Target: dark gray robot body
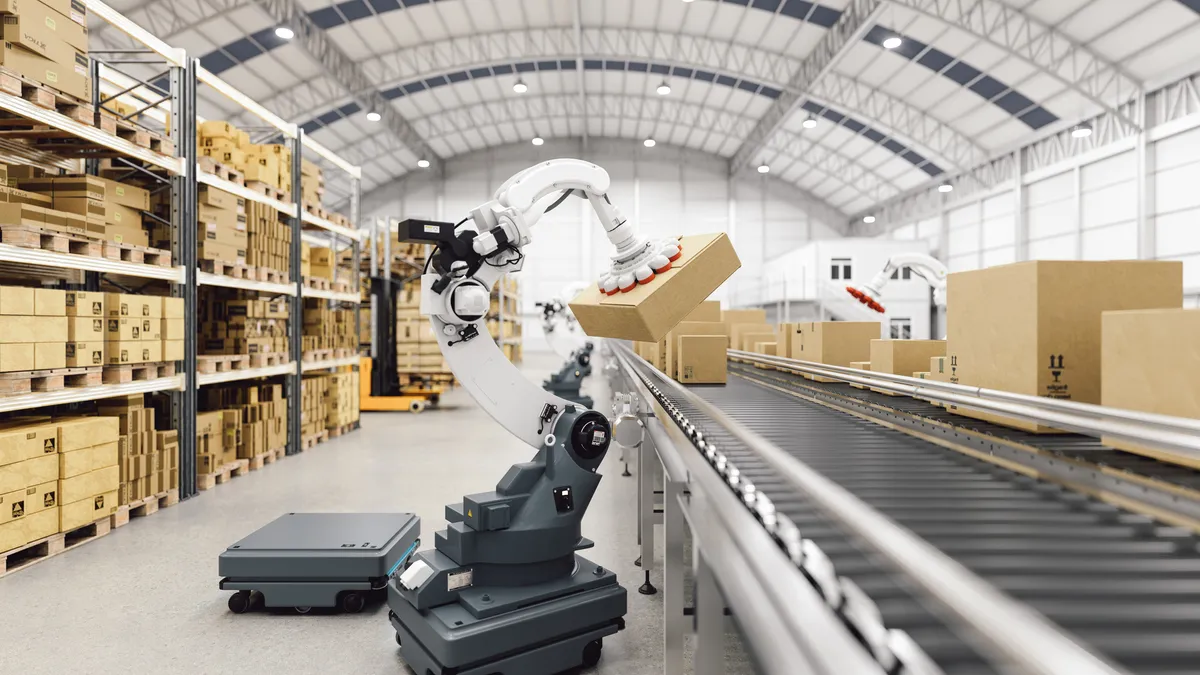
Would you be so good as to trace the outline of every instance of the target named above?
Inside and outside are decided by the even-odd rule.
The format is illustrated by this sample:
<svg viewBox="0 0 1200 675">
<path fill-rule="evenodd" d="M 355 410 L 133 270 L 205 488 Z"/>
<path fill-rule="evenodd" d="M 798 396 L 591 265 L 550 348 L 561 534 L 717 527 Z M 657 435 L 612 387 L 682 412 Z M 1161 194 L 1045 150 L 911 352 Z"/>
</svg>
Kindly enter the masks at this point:
<svg viewBox="0 0 1200 675">
<path fill-rule="evenodd" d="M 388 592 L 389 614 L 404 659 L 418 675 L 551 675 L 584 665 L 594 665 L 600 658 L 603 638 L 623 629 L 628 598 L 613 573 L 575 553 L 593 545 L 580 535 L 580 522 L 601 477 L 595 472 L 607 450 L 610 432 L 607 420 L 598 413 L 568 406 L 553 428 L 553 444 L 542 446 L 532 461 L 512 466 L 493 491 L 465 496 L 462 503 L 446 506 L 447 528 L 435 534 L 435 549 L 418 553 L 404 575 L 391 578 Z"/>
<path fill-rule="evenodd" d="M 543 389 L 563 398 L 588 408 L 593 406 L 593 399 L 580 391 L 584 379 L 592 373 L 591 354 L 593 347 L 590 342 L 585 347 L 573 353 L 566 363 L 562 366 L 558 372 L 551 374 L 550 378 L 543 382 Z"/>
<path fill-rule="evenodd" d="M 297 608 L 302 611 L 315 607 L 337 607 L 353 612 L 362 610 L 367 592 L 384 588 L 389 575 L 412 555 L 419 537 L 420 518 L 410 513 L 375 514 L 363 513 L 292 513 L 282 516 L 232 545 L 219 558 L 220 589 L 238 591 L 230 599 L 229 608 L 238 613 L 248 610 L 260 598 L 268 608 Z"/>
</svg>

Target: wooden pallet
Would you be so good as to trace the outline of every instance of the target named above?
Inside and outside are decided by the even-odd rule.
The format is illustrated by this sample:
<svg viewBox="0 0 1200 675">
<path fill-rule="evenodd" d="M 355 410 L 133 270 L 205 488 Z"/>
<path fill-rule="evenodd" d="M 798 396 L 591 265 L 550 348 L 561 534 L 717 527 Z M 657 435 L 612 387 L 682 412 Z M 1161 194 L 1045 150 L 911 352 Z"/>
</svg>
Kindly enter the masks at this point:
<svg viewBox="0 0 1200 675">
<path fill-rule="evenodd" d="M 243 476 L 249 472 L 249 460 L 245 459 L 239 459 L 221 466 L 216 472 L 197 475 L 197 489 L 201 491 L 211 489 L 216 485 L 223 484 L 229 481 L 234 477 Z"/>
<path fill-rule="evenodd" d="M 172 259 L 171 253 L 165 250 L 109 241 L 104 241 L 103 246 L 103 257 L 108 259 L 138 264 L 144 264 L 163 267 L 170 267 Z"/>
<path fill-rule="evenodd" d="M 47 228 L 27 225 L 0 224 L 0 243 L 23 248 L 35 249 L 95 257 L 101 257 L 102 242 L 81 234 L 68 233 Z"/>
<path fill-rule="evenodd" d="M 350 281 L 340 280 L 330 282 L 331 287 L 334 292 L 343 293 L 347 293 L 351 291 L 351 285 Z"/>
<path fill-rule="evenodd" d="M 22 98 L 40 107 L 50 110 L 55 110 L 85 124 L 94 124 L 90 119 L 93 111 L 91 102 L 76 97 L 35 81 L 9 68 L 0 67 L 0 91 Z"/>
<path fill-rule="evenodd" d="M 57 533 L 29 543 L 21 547 L 0 554 L 0 577 L 40 562 L 108 534 L 111 530 L 110 515 L 104 518 L 64 533 Z"/>
<path fill-rule="evenodd" d="M 0 373 L 0 397 L 27 394 L 37 392 L 52 392 L 70 388 L 78 388 L 98 385 L 103 383 L 103 375 L 101 366 L 92 367 L 70 368 Z"/>
<path fill-rule="evenodd" d="M 172 489 L 137 500 L 127 505 L 120 506 L 117 513 L 110 516 L 110 526 L 114 529 L 128 524 L 131 519 L 152 515 L 161 509 L 176 505 L 179 501 L 179 493 L 177 489 Z"/>
<path fill-rule="evenodd" d="M 329 435 L 328 430 L 316 433 L 302 436 L 302 448 L 306 450 L 310 449 L 316 445 L 329 439 Z"/>
<path fill-rule="evenodd" d="M 358 422 L 353 423 L 327 429 L 328 434 L 330 438 L 337 438 L 358 428 Z"/>
<path fill-rule="evenodd" d="M 318 203 L 316 204 L 308 201 L 304 201 L 303 205 L 306 212 L 321 219 L 330 220 L 330 212 L 326 210 L 323 206 Z"/>
<path fill-rule="evenodd" d="M 249 189 L 279 201 L 288 201 L 286 192 L 276 187 L 261 181 L 245 181 L 245 186 Z"/>
<path fill-rule="evenodd" d="M 198 163 L 201 169 L 222 179 L 240 185 L 245 185 L 244 174 L 234 168 L 213 159 L 212 157 L 203 156 L 198 159 Z"/>
<path fill-rule="evenodd" d="M 255 471 L 262 468 L 267 464 L 271 464 L 281 459 L 285 456 L 285 448 L 281 447 L 249 458 L 249 471 Z"/>
<path fill-rule="evenodd" d="M 454 376 L 450 373 L 422 373 L 418 374 L 408 373 L 398 373 L 399 384 L 402 386 L 415 386 L 425 384 L 454 384 Z"/>
<path fill-rule="evenodd" d="M 289 355 L 282 353 L 263 353 L 259 354 L 252 354 L 248 356 L 250 367 L 255 368 L 265 367 L 281 365 L 287 362 Z"/>
<path fill-rule="evenodd" d="M 257 280 L 257 273 L 256 268 L 244 264 L 218 260 L 211 260 L 201 259 L 199 262 L 201 270 L 211 274 L 228 277 L 236 279 Z"/>
<path fill-rule="evenodd" d="M 197 372 L 200 374 L 208 374 L 241 370 L 246 370 L 249 366 L 249 357 L 245 355 L 197 355 Z"/>
<path fill-rule="evenodd" d="M 326 279 L 318 277 L 305 276 L 303 279 L 304 286 L 311 289 L 318 290 L 330 290 L 330 281 Z"/>
<path fill-rule="evenodd" d="M 329 349 L 319 349 L 315 350 L 309 350 L 304 352 L 302 358 L 303 362 L 317 362 L 329 360 L 333 358 L 333 350 Z"/>
<path fill-rule="evenodd" d="M 274 283 L 291 283 L 290 276 L 288 273 L 265 267 L 255 267 L 258 281 Z"/>
<path fill-rule="evenodd" d="M 118 384 L 139 381 L 144 381 L 173 376 L 176 374 L 176 362 L 148 362 L 146 363 L 139 363 L 105 366 L 103 374 L 103 384 Z"/>
</svg>

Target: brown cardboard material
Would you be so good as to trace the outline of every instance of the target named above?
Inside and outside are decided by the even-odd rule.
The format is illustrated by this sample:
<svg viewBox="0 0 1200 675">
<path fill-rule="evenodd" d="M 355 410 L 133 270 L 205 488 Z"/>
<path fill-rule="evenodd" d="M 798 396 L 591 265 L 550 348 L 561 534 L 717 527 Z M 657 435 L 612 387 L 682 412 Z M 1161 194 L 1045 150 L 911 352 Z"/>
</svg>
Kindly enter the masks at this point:
<svg viewBox="0 0 1200 675">
<path fill-rule="evenodd" d="M 25 47 L 43 55 L 49 55 L 50 51 L 42 44 L 48 40 L 57 39 L 85 52 L 88 48 L 88 33 L 85 21 L 65 20 L 72 15 L 72 3 L 59 0 L 49 0 L 45 3 L 34 0 L 4 0 L 0 5 L 0 13 L 4 14 L 4 40 L 12 42 L 19 42 Z"/>
<path fill-rule="evenodd" d="M 775 334 L 775 328 L 768 324 L 763 323 L 761 324 L 735 324 L 728 327 L 729 344 L 732 349 L 742 350 L 745 342 L 744 337 L 751 334 L 759 334 L 770 333 L 773 337 Z"/>
<path fill-rule="evenodd" d="M 142 188 L 103 178 L 96 178 L 105 184 L 105 201 L 107 206 L 121 206 L 138 211 L 146 211 L 151 208 L 150 204 L 149 191 Z"/>
<path fill-rule="evenodd" d="M 879 339 L 881 327 L 879 322 L 808 322 L 794 324 L 789 339 L 790 358 L 833 366 L 848 367 L 852 361 L 871 361 L 871 341 Z M 836 380 L 813 375 L 808 378 L 820 382 L 832 382 Z"/>
<path fill-rule="evenodd" d="M 143 319 L 136 317 L 122 317 L 120 318 L 110 318 L 106 320 L 105 337 L 106 341 L 137 341 L 141 340 L 141 332 L 143 325 Z"/>
<path fill-rule="evenodd" d="M 160 316 L 165 319 L 180 319 L 184 318 L 184 302 L 183 298 L 165 297 L 161 298 Z M 165 338 L 169 340 L 175 338 Z"/>
<path fill-rule="evenodd" d="M 110 341 L 106 342 L 105 352 L 107 365 L 116 365 L 162 361 L 162 343 L 137 340 L 123 341 Z"/>
<path fill-rule="evenodd" d="M 0 344 L 23 342 L 28 342 L 32 340 L 36 331 L 37 317 L 31 316 L 1 316 L 0 321 Z"/>
<path fill-rule="evenodd" d="M 1181 308 L 1183 267 L 1179 261 L 1035 261 L 951 274 L 948 278 L 948 352 L 952 374 L 964 385 L 1088 403 L 1101 402 L 1101 313 L 1107 311 Z M 961 408 L 957 413 L 1035 432 L 1054 432 L 1052 428 Z"/>
<path fill-rule="evenodd" d="M 726 336 L 713 334 L 715 335 L 683 335 L 678 338 L 678 380 L 684 384 L 725 384 L 727 376 Z"/>
<path fill-rule="evenodd" d="M 105 362 L 105 343 L 103 339 L 86 342 L 69 342 L 65 344 L 65 361 L 67 367 L 102 366 Z"/>
<path fill-rule="evenodd" d="M 791 356 L 792 335 L 795 333 L 798 326 L 803 325 L 793 322 L 778 324 L 776 331 L 778 338 L 776 350 L 776 356 L 787 358 L 795 358 Z"/>
<path fill-rule="evenodd" d="M 773 329 L 760 332 L 745 332 L 740 334 L 740 342 L 738 349 L 748 352 L 757 353 L 755 347 L 757 343 L 775 343 L 777 340 L 777 336 Z"/>
<path fill-rule="evenodd" d="M 58 507 L 53 507 L 17 520 L 0 525 L 0 551 L 7 551 L 47 537 L 59 531 L 60 524 Z"/>
<path fill-rule="evenodd" d="M 27 426 L 0 428 L 0 467 L 19 462 L 39 457 L 47 453 L 43 442 L 44 432 L 39 433 L 39 425 Z M 50 453 L 56 452 L 56 440 L 51 444 Z"/>
<path fill-rule="evenodd" d="M 57 505 L 57 480 L 40 485 L 34 486 L 4 494 L 0 494 L 0 526 Z"/>
<path fill-rule="evenodd" d="M 59 480 L 59 499 L 61 504 L 68 504 L 100 494 L 116 490 L 119 484 L 119 467 L 115 464 L 106 467 L 72 477 Z"/>
<path fill-rule="evenodd" d="M 184 340 L 164 340 L 161 348 L 162 352 L 161 361 L 179 361 L 184 359 Z"/>
<path fill-rule="evenodd" d="M 35 306 L 34 295 L 34 289 L 25 287 L 0 286 L 0 315 L 17 315 L 24 316 L 33 315 Z"/>
<path fill-rule="evenodd" d="M 722 313 L 719 301 L 706 300 L 699 305 L 682 320 L 685 322 L 722 322 Z"/>
<path fill-rule="evenodd" d="M 26 50 L 14 43 L 6 41 L 0 47 L 0 63 L 35 81 L 81 99 L 89 100 L 91 95 L 91 85 L 88 68 L 88 56 L 62 41 L 49 42 L 46 46 L 54 52 L 54 59 Z"/>
<path fill-rule="evenodd" d="M 855 362 L 851 362 L 848 367 L 866 371 L 871 371 L 871 362 L 866 362 L 857 361 Z M 850 386 L 857 389 L 868 389 L 865 386 L 851 383 Z"/>
<path fill-rule="evenodd" d="M 677 325 L 668 335 L 666 341 L 666 375 L 678 379 L 678 344 L 679 338 L 685 335 L 726 335 L 726 328 L 724 323 L 719 321 L 685 321 Z"/>
<path fill-rule="evenodd" d="M 119 505 L 118 490 L 119 482 L 110 490 L 72 503 L 62 502 L 60 518 L 60 529 L 65 532 L 75 529 L 112 515 L 116 513 Z"/>
<path fill-rule="evenodd" d="M 92 416 L 56 420 L 58 435 L 58 449 L 60 453 L 116 442 L 120 434 L 118 417 Z"/>
<path fill-rule="evenodd" d="M 161 340 L 161 319 L 153 318 L 144 318 L 140 320 L 141 327 L 139 339 L 143 341 L 157 341 Z"/>
<path fill-rule="evenodd" d="M 871 371 L 911 377 L 913 372 L 923 369 L 933 357 L 944 356 L 947 342 L 939 340 L 890 340 L 875 339 L 870 342 Z M 874 392 L 895 396 L 893 392 L 872 388 Z"/>
<path fill-rule="evenodd" d="M 68 317 L 46 316 L 33 317 L 32 329 L 32 338 L 34 342 L 65 342 L 68 338 Z"/>
<path fill-rule="evenodd" d="M 66 316 L 66 292 L 62 290 L 38 288 L 34 290 L 34 314 L 38 316 L 48 316 L 57 317 Z"/>
<path fill-rule="evenodd" d="M 69 478 L 118 464 L 118 442 L 114 440 L 113 442 L 77 450 L 70 452 L 60 453 L 60 478 Z"/>
<path fill-rule="evenodd" d="M 658 342 L 689 314 L 739 268 L 741 264 L 727 236 L 723 234 L 681 237 L 681 256 L 669 270 L 659 275 L 648 284 L 638 285 L 631 291 L 608 296 L 602 293 L 597 285 L 592 284 L 573 299 L 570 305 L 581 328 L 590 336 Z"/>
<path fill-rule="evenodd" d="M 89 317 L 66 317 L 66 341 L 77 343 L 103 342 L 106 335 L 106 320 L 101 316 Z"/>
<path fill-rule="evenodd" d="M 208 186 L 203 186 L 199 189 L 198 198 L 199 204 L 232 211 L 236 213 L 236 209 L 238 205 L 237 198 L 229 192 Z"/>
<path fill-rule="evenodd" d="M 1101 402 L 1104 406 L 1177 417 L 1200 418 L 1200 309 L 1165 309 L 1153 310 L 1104 312 L 1102 316 L 1101 369 Z M 1113 447 L 1200 470 L 1200 460 L 1191 455 L 1178 451 L 1137 444 L 1105 437 L 1102 442 Z"/>
<path fill-rule="evenodd" d="M 6 465 L 0 471 L 0 493 L 6 493 L 24 489 L 33 485 L 38 485 L 58 479 L 59 471 L 59 462 L 57 452 Z"/>
<path fill-rule="evenodd" d="M 31 370 L 35 370 L 35 347 L 33 343 L 14 344 L 13 343 L 0 344 L 0 372 L 15 372 Z"/>
<path fill-rule="evenodd" d="M 103 293 L 88 291 L 67 291 L 64 298 L 65 312 L 68 317 L 105 317 L 104 302 L 105 297 Z"/>
<path fill-rule="evenodd" d="M 765 342 L 755 342 L 752 351 L 759 354 L 772 356 L 776 356 L 777 342 L 771 341 Z"/>
<path fill-rule="evenodd" d="M 65 343 L 61 341 L 56 342 L 44 343 L 35 343 L 34 348 L 34 370 L 48 370 L 66 367 L 65 350 Z"/>
<path fill-rule="evenodd" d="M 763 325 L 767 325 L 765 309 L 742 309 L 740 310 L 722 310 L 722 316 L 721 321 L 729 327 L 727 331 L 728 343 L 731 349 L 735 343 L 733 339 L 732 327 L 738 325 L 746 324 Z"/>
</svg>

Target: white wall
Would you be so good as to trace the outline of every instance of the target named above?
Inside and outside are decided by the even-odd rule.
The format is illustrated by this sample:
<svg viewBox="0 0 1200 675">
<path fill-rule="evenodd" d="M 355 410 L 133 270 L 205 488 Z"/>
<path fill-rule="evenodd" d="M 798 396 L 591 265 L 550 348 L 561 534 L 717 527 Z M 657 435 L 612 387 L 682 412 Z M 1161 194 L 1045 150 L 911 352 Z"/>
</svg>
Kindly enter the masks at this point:
<svg viewBox="0 0 1200 675">
<path fill-rule="evenodd" d="M 585 154 L 577 141 L 549 141 L 540 147 L 525 144 L 496 148 L 446 161 L 444 180 L 429 174 L 418 174 L 364 200 L 361 211 L 364 219 L 422 217 L 457 222 L 482 203 L 510 176 L 536 162 L 556 157 L 581 157 L 605 167 L 612 179 L 611 198 L 626 217 L 634 219 L 645 232 L 660 236 L 724 231 L 730 235 L 743 266 L 716 296 L 729 304 L 731 287 L 758 285 L 764 262 L 814 239 L 838 236 L 831 226 L 844 219 L 819 206 L 810 206 L 799 192 L 772 178 L 757 175 L 731 182 L 724 158 L 662 145 L 647 150 L 631 140 L 592 139 Z M 527 261 L 520 277 L 523 310 L 526 316 L 526 349 L 543 349 L 533 303 L 555 297 L 568 282 L 596 279 L 607 259 L 609 245 L 586 202 L 572 197 L 540 221 L 534 230 L 534 242 L 526 249 Z"/>
</svg>

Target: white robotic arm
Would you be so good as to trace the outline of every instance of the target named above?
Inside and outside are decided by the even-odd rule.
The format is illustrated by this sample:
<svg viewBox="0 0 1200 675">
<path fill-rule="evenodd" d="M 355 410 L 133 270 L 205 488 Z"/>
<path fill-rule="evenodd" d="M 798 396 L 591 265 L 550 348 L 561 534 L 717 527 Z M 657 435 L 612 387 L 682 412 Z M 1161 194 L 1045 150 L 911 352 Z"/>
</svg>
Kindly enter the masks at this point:
<svg viewBox="0 0 1200 675">
<path fill-rule="evenodd" d="M 893 274 L 907 267 L 927 281 L 934 291 L 934 303 L 939 306 L 944 306 L 946 302 L 946 278 L 948 271 L 944 264 L 929 255 L 916 253 L 893 255 L 882 270 L 868 283 L 863 285 L 860 289 L 847 285 L 847 291 L 858 300 L 879 313 L 885 312 L 884 306 L 879 302 L 883 288 L 889 283 Z"/>
<path fill-rule="evenodd" d="M 576 320 L 568 302 L 588 285 L 582 282 L 574 282 L 564 287 L 560 294 L 547 302 L 537 304 L 543 311 L 542 324 L 544 337 L 554 353 L 565 360 L 570 359 L 575 352 L 585 347 L 588 342 L 588 338 Z"/>
</svg>

